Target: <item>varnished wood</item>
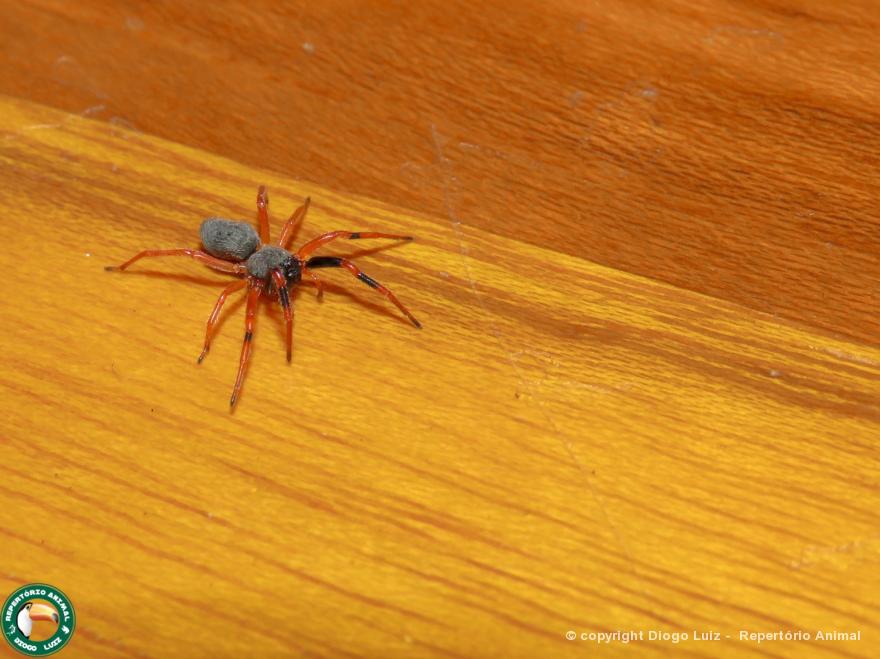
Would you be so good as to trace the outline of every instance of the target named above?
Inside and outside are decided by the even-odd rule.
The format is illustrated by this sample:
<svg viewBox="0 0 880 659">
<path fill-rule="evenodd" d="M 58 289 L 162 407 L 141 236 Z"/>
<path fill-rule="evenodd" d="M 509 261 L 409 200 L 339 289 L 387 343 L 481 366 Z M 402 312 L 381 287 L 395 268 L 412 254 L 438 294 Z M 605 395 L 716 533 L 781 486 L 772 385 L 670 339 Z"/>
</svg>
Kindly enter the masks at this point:
<svg viewBox="0 0 880 659">
<path fill-rule="evenodd" d="M 0 557 L 0 592 L 37 579 L 62 587 L 79 611 L 79 628 L 65 656 L 583 657 L 597 648 L 563 638 L 566 631 L 637 630 L 861 630 L 862 642 L 792 645 L 638 643 L 639 654 L 686 653 L 692 656 L 874 656 L 878 637 L 878 465 L 880 350 L 733 305 L 450 220 L 301 182 L 114 126 L 3 97 L 0 101 L 0 181 L 4 347 L 0 370 Z M 261 309 L 247 387 L 234 415 L 226 405 L 241 340 L 243 306 L 227 303 L 208 360 L 196 366 L 207 314 L 228 278 L 189 260 L 142 262 L 124 274 L 102 270 L 144 247 L 196 246 L 198 222 L 209 214 L 255 219 L 254 193 L 259 183 L 269 184 L 276 223 L 310 194 L 314 203 L 294 244 L 333 228 L 415 234 L 415 242 L 360 253 L 363 243 L 343 245 L 371 274 L 394 289 L 425 324 L 421 332 L 345 273 L 321 272 L 331 283 L 321 304 L 308 283 L 297 293 L 294 363 L 285 362 L 283 317 L 275 304 Z"/>
<path fill-rule="evenodd" d="M 878 222 L 880 130 L 880 56 L 877 3 L 869 0 L 779 2 L 602 0 L 370 3 L 350 2 L 146 3 L 136 6 L 102 1 L 0 3 L 0 27 L 14 37 L 0 41 L 3 68 L 0 90 L 182 142 L 281 174 L 368 196 L 633 272 L 877 344 L 880 229 Z"/>
</svg>

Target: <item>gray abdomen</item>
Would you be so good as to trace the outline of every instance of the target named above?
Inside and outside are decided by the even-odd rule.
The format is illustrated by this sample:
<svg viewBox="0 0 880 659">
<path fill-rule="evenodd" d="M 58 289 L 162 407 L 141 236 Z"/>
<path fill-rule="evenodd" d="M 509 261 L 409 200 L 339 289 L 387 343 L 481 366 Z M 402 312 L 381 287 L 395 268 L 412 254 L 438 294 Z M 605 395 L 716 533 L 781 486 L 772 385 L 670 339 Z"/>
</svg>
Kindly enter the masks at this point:
<svg viewBox="0 0 880 659">
<path fill-rule="evenodd" d="M 214 256 L 225 260 L 238 262 L 246 259 L 254 253 L 260 246 L 260 240 L 254 228 L 246 222 L 235 221 L 217 217 L 210 217 L 203 221 L 200 228 L 200 238 L 206 252 Z"/>
</svg>

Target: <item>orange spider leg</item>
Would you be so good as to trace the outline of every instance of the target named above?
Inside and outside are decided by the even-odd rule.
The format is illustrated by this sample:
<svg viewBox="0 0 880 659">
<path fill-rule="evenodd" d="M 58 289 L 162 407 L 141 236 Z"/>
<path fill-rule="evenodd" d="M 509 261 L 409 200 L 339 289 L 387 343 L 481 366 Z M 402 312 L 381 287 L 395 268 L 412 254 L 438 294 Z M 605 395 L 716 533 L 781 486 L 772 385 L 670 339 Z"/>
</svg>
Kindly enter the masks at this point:
<svg viewBox="0 0 880 659">
<path fill-rule="evenodd" d="M 286 335 L 287 361 L 290 362 L 292 357 L 292 323 L 293 325 L 292 311 L 289 298 L 289 293 L 286 280 L 283 274 L 278 270 L 273 270 L 271 274 L 273 281 L 278 292 L 279 300 L 284 312 L 286 325 Z"/>
<path fill-rule="evenodd" d="M 201 363 L 209 351 L 214 326 L 219 316 L 221 310 L 228 296 L 232 293 L 242 288 L 247 284 L 247 280 L 243 280 L 232 283 L 225 288 L 219 297 L 207 322 L 206 334 L 203 351 L 198 358 L 197 362 Z"/>
<path fill-rule="evenodd" d="M 268 208 L 269 203 L 267 190 L 265 185 L 260 185 L 258 191 L 257 200 L 259 237 L 262 243 L 266 246 L 270 241 L 270 230 Z"/>
<path fill-rule="evenodd" d="M 314 273 L 307 269 L 308 268 L 303 267 L 302 270 L 303 274 L 309 276 L 315 286 L 317 290 L 317 300 L 323 300 L 324 287 L 322 281 Z"/>
<path fill-rule="evenodd" d="M 333 231 L 321 235 L 306 243 L 297 251 L 297 255 L 304 260 L 313 252 L 324 244 L 339 238 L 346 238 L 350 240 L 379 238 L 403 240 L 409 241 L 413 240 L 412 236 L 370 232 Z"/>
<path fill-rule="evenodd" d="M 377 290 L 396 306 L 412 323 L 416 328 L 421 328 L 421 324 L 401 302 L 397 298 L 391 291 L 367 275 L 362 271 L 352 262 L 344 258 L 336 257 L 320 257 L 312 257 L 306 264 L 309 268 L 330 267 L 341 267 L 346 269 L 350 272 L 358 279 L 372 288 Z"/>
<path fill-rule="evenodd" d="M 239 368 L 230 401 L 230 409 L 234 408 L 242 386 L 249 362 L 251 351 L 255 318 L 263 288 L 263 281 L 252 281 L 249 286 L 245 322 L 246 329 L 242 349 Z"/>
<path fill-rule="evenodd" d="M 106 266 L 104 270 L 113 271 L 123 271 L 135 262 L 146 257 L 171 256 L 187 256 L 208 266 L 214 269 L 233 274 L 246 274 L 247 270 L 244 264 L 237 264 L 214 257 L 205 252 L 198 250 L 183 248 L 177 248 L 175 249 L 163 249 L 145 250 L 137 254 L 127 261 L 117 266 Z"/>
<path fill-rule="evenodd" d="M 292 214 L 283 227 L 280 237 L 277 244 L 281 247 L 286 249 L 289 242 L 298 226 L 304 218 L 310 206 L 310 197 L 307 197 L 302 205 Z"/>
</svg>

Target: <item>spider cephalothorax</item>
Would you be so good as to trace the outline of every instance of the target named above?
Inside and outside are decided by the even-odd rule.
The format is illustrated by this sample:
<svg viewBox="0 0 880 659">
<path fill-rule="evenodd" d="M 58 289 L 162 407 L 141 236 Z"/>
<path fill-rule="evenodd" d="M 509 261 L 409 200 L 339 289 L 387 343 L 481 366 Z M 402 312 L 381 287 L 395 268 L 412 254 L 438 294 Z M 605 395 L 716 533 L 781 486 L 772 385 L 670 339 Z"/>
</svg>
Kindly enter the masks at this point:
<svg viewBox="0 0 880 659">
<path fill-rule="evenodd" d="M 305 244 L 293 254 L 286 248 L 309 206 L 309 199 L 286 221 L 277 244 L 269 244 L 268 196 L 264 186 L 260 186 L 257 197 L 259 235 L 249 223 L 214 217 L 207 218 L 200 227 L 200 237 L 205 251 L 184 248 L 174 249 L 144 250 L 119 266 L 108 266 L 106 270 L 123 270 L 141 258 L 159 256 L 188 256 L 215 269 L 235 275 L 240 279 L 227 286 L 218 299 L 208 320 L 204 346 L 198 362 L 203 361 L 209 350 L 213 329 L 223 305 L 231 293 L 247 286 L 246 328 L 238 373 L 230 401 L 230 408 L 235 406 L 249 362 L 257 307 L 264 294 L 277 296 L 285 315 L 288 362 L 292 354 L 292 310 L 289 298 L 289 289 L 307 275 L 317 287 L 319 298 L 323 293 L 322 283 L 312 270 L 329 267 L 345 268 L 364 283 L 377 290 L 398 307 L 418 329 L 422 326 L 389 290 L 364 273 L 351 261 L 342 257 L 310 256 L 318 247 L 336 239 L 382 238 L 412 240 L 409 236 L 371 232 L 334 231 L 323 234 Z"/>
<path fill-rule="evenodd" d="M 260 248 L 247 259 L 246 266 L 250 276 L 271 282 L 271 273 L 277 270 L 282 274 L 288 285 L 299 282 L 301 278 L 301 265 L 294 255 L 282 248 L 275 246 L 266 246 Z"/>
</svg>

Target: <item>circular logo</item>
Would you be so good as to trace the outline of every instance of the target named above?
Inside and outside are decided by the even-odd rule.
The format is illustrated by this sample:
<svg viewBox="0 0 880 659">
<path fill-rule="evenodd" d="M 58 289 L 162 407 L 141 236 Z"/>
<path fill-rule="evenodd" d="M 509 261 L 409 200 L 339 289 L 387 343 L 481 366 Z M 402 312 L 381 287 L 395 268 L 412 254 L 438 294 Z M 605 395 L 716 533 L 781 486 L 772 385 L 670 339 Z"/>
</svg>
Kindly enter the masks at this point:
<svg viewBox="0 0 880 659">
<path fill-rule="evenodd" d="M 2 620 L 4 637 L 11 647 L 22 654 L 29 656 L 45 656 L 57 652 L 69 642 L 75 629 L 76 619 L 73 607 L 68 597 L 58 589 L 48 584 L 35 583 L 20 587 L 7 598 L 0 613 Z"/>
</svg>

